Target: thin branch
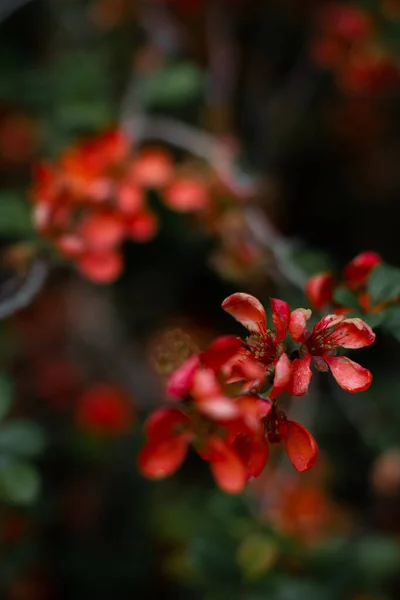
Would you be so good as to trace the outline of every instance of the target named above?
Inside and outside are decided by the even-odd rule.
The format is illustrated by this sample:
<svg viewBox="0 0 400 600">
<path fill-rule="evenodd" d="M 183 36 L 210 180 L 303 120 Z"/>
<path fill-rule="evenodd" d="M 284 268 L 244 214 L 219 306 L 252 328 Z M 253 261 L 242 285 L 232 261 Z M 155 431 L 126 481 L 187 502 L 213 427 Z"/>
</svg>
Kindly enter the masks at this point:
<svg viewBox="0 0 400 600">
<path fill-rule="evenodd" d="M 0 302 L 0 319 L 4 319 L 14 313 L 18 310 L 28 305 L 39 292 L 42 288 L 48 275 L 49 269 L 49 264 L 45 259 L 36 257 L 27 276 L 17 290 L 8 298 Z"/>
<path fill-rule="evenodd" d="M 9 17 L 15 12 L 31 1 L 29 0 L 2 0 L 2 3 L 0 7 L 0 22 L 5 20 Z"/>
</svg>

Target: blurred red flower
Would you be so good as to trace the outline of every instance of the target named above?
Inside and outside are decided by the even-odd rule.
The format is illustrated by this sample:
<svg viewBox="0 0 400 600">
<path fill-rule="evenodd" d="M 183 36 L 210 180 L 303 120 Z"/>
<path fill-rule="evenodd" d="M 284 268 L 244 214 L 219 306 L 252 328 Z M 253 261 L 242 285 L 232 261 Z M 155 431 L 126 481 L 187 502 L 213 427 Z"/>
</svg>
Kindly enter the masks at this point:
<svg viewBox="0 0 400 600">
<path fill-rule="evenodd" d="M 116 435 L 123 434 L 129 431 L 134 420 L 135 415 L 135 411 L 131 401 L 127 395 L 113 385 L 105 383 L 98 383 L 93 385 L 87 390 L 83 394 L 78 400 L 75 413 L 75 419 L 78 427 L 86 431 L 97 434 L 111 434 Z"/>
</svg>

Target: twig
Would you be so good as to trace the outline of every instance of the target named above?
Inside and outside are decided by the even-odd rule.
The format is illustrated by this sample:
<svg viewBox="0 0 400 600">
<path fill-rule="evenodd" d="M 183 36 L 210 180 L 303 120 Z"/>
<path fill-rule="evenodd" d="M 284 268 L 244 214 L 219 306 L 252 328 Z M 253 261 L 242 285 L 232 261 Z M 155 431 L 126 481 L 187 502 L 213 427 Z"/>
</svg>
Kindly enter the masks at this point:
<svg viewBox="0 0 400 600">
<path fill-rule="evenodd" d="M 0 21 L 4 21 L 15 12 L 31 1 L 29 0 L 2 0 L 2 3 L 0 7 Z"/>
<path fill-rule="evenodd" d="M 41 289 L 47 277 L 49 270 L 49 263 L 42 258 L 36 258 L 33 263 L 27 276 L 18 289 L 10 297 L 0 302 L 0 319 L 4 319 L 14 313 L 18 310 L 28 305 Z"/>
</svg>

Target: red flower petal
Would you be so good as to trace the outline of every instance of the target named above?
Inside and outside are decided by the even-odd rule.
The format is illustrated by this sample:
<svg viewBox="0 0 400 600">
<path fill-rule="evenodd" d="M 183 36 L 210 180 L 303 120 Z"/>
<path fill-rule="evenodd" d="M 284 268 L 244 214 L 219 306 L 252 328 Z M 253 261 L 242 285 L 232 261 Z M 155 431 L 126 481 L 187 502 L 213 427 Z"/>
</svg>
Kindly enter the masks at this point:
<svg viewBox="0 0 400 600">
<path fill-rule="evenodd" d="M 306 289 L 305 289 L 307 298 L 312 305 L 317 309 L 321 309 L 332 301 L 333 289 L 333 277 L 331 273 L 327 272 L 323 273 L 319 273 L 309 279 L 306 284 Z"/>
<path fill-rule="evenodd" d="M 292 373 L 291 380 L 289 386 L 289 393 L 296 396 L 299 396 L 307 394 L 310 380 L 312 376 L 312 372 L 310 366 L 312 356 L 308 354 L 303 358 L 299 359 L 295 359 L 292 363 L 291 367 Z"/>
<path fill-rule="evenodd" d="M 292 421 L 287 421 L 287 430 L 284 442 L 287 454 L 295 469 L 301 472 L 307 471 L 315 464 L 318 454 L 318 447 L 316 442 L 312 435 L 301 425 L 299 423 Z"/>
<path fill-rule="evenodd" d="M 199 356 L 196 354 L 187 359 L 186 361 L 171 374 L 166 386 L 166 392 L 169 396 L 181 399 L 188 395 L 192 386 L 195 372 L 200 366 L 200 361 Z"/>
<path fill-rule="evenodd" d="M 144 199 L 143 192 L 141 188 L 129 182 L 122 182 L 119 187 L 116 194 L 116 198 L 117 206 L 120 211 L 125 214 L 132 214 L 137 212 L 142 209 L 144 203 Z"/>
<path fill-rule="evenodd" d="M 145 423 L 144 430 L 147 437 L 158 439 L 168 439 L 180 434 L 184 428 L 188 428 L 190 421 L 187 415 L 180 410 L 175 408 L 163 407 L 156 410 L 151 413 Z"/>
<path fill-rule="evenodd" d="M 271 298 L 270 300 L 272 311 L 272 320 L 274 325 L 276 329 L 276 333 L 275 342 L 277 343 L 284 339 L 287 333 L 290 319 L 290 308 L 288 304 L 284 301 L 275 298 Z"/>
<path fill-rule="evenodd" d="M 289 328 L 289 332 L 292 338 L 295 342 L 304 341 L 304 333 L 307 325 L 307 321 L 311 316 L 311 310 L 307 309 L 299 308 L 292 312 L 290 316 Z"/>
<path fill-rule="evenodd" d="M 208 349 L 200 355 L 202 364 L 206 367 L 210 368 L 216 372 L 217 372 L 230 360 L 238 353 L 242 346 L 242 341 L 235 336 L 230 336 L 221 336 L 214 340 Z"/>
<path fill-rule="evenodd" d="M 283 353 L 276 362 L 275 367 L 275 373 L 273 385 L 269 396 L 271 400 L 287 389 L 288 386 L 291 379 L 291 364 L 289 359 L 286 353 Z"/>
<path fill-rule="evenodd" d="M 239 456 L 242 462 L 246 466 L 247 472 L 247 478 L 259 476 L 264 468 L 268 458 L 269 452 L 269 447 L 264 437 L 251 437 L 245 434 L 239 434 L 233 442 L 232 446 Z"/>
<path fill-rule="evenodd" d="M 380 255 L 372 251 L 366 251 L 356 256 L 353 260 L 348 263 L 343 272 L 344 278 L 349 287 L 357 287 L 365 282 L 372 268 L 382 262 L 382 259 Z"/>
<path fill-rule="evenodd" d="M 186 456 L 188 445 L 188 441 L 186 436 L 184 434 L 167 440 L 163 439 L 162 440 L 152 439 L 143 447 L 139 453 L 138 460 L 139 469 L 146 477 L 158 479 L 163 478 L 172 474 L 181 466 Z"/>
<path fill-rule="evenodd" d="M 213 370 L 209 369 L 205 369 L 196 371 L 193 380 L 192 394 L 195 400 L 198 410 L 207 416 L 218 421 L 230 420 L 239 416 L 240 414 L 239 406 L 230 398 L 224 395 Z"/>
<path fill-rule="evenodd" d="M 324 354 L 323 357 L 327 362 L 334 377 L 339 385 L 348 392 L 354 393 L 364 391 L 371 385 L 372 380 L 372 376 L 371 372 L 346 357 L 332 357 Z"/>
<path fill-rule="evenodd" d="M 344 348 L 355 349 L 370 346 L 375 340 L 376 336 L 368 324 L 358 318 L 348 318 L 336 327 L 332 335 L 337 345 Z"/>
<path fill-rule="evenodd" d="M 228 384 L 243 381 L 248 381 L 251 387 L 256 387 L 261 386 L 265 378 L 265 367 L 259 364 L 251 355 L 244 358 L 241 354 L 239 354 L 228 363 L 224 369 L 224 373 L 226 374 L 226 383 Z"/>
<path fill-rule="evenodd" d="M 266 315 L 265 310 L 260 301 L 251 295 L 244 293 L 235 293 L 224 300 L 222 304 L 223 309 L 230 314 L 250 331 L 263 333 L 266 329 Z"/>
<path fill-rule="evenodd" d="M 111 283 L 119 276 L 122 270 L 122 257 L 120 253 L 115 251 L 87 251 L 80 256 L 77 265 L 82 274 L 91 280 L 97 283 Z"/>
<path fill-rule="evenodd" d="M 151 149 L 142 150 L 132 163 L 131 168 L 131 176 L 134 182 L 141 186 L 157 188 L 168 184 L 173 175 L 173 163 L 169 154 L 165 150 L 155 148 Z"/>
<path fill-rule="evenodd" d="M 231 493 L 238 493 L 242 491 L 245 485 L 247 478 L 247 470 L 237 453 L 225 442 L 219 438 L 215 437 L 211 437 L 208 441 L 209 448 L 210 464 L 213 475 L 219 487 L 226 492 Z"/>
<path fill-rule="evenodd" d="M 90 249 L 97 250 L 105 250 L 112 249 L 121 242 L 124 234 L 124 226 L 120 217 L 114 213 L 108 212 L 93 212 L 85 216 L 79 227 L 78 234 Z"/>
<path fill-rule="evenodd" d="M 158 223 L 157 218 L 150 210 L 144 210 L 126 219 L 124 223 L 126 236 L 136 242 L 141 243 L 146 243 L 154 238 L 158 230 Z"/>
<path fill-rule="evenodd" d="M 165 202 L 171 209 L 182 212 L 189 212 L 201 210 L 209 205 L 210 198 L 205 185 L 203 182 L 198 181 L 187 178 L 182 178 L 177 180 L 165 191 L 164 198 Z"/>
</svg>

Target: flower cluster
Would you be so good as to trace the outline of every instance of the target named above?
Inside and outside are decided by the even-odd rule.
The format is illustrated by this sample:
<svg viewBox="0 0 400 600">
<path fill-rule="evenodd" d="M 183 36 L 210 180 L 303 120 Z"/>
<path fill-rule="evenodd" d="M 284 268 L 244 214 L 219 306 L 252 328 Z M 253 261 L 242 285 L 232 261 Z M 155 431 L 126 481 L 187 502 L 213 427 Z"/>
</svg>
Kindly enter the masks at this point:
<svg viewBox="0 0 400 600">
<path fill-rule="evenodd" d="M 218 337 L 205 352 L 192 355 L 170 376 L 166 391 L 174 405 L 157 409 L 149 418 L 145 427 L 147 441 L 139 456 L 139 467 L 147 477 L 162 478 L 175 472 L 183 461 L 191 444 L 200 457 L 209 462 L 216 482 L 223 490 L 234 493 L 241 491 L 248 479 L 260 475 L 267 461 L 270 444 L 283 442 L 290 461 L 298 471 L 306 471 L 314 465 L 318 452 L 317 444 L 311 434 L 300 424 L 287 418 L 278 405 L 278 397 L 286 391 L 294 395 L 306 395 L 312 374 L 311 361 L 319 371 L 330 371 L 340 386 L 350 392 L 359 392 L 368 388 L 372 380 L 371 372 L 343 356 L 335 356 L 338 348 L 361 348 L 372 344 L 376 336 L 362 319 L 346 319 L 344 315 L 327 315 L 310 330 L 306 327 L 312 311 L 300 308 L 292 311 L 287 303 L 278 299 L 271 299 L 273 329 L 267 328 L 267 317 L 263 305 L 253 296 L 243 293 L 237 293 L 228 297 L 222 304 L 222 308 L 248 329 L 250 335 L 244 340 L 231 336 Z M 287 351 L 286 336 L 301 345 L 289 355 Z"/>
<path fill-rule="evenodd" d="M 341 280 L 336 280 L 332 272 L 324 272 L 318 273 L 310 278 L 306 285 L 306 294 L 309 301 L 313 306 L 319 310 L 331 306 L 336 314 L 345 314 L 351 311 L 351 308 L 338 303 L 335 298 L 335 292 L 338 290 L 344 290 L 349 292 L 354 295 L 359 307 L 360 311 L 365 313 L 376 312 L 382 309 L 382 305 L 372 306 L 371 301 L 366 289 L 368 278 L 374 267 L 382 264 L 382 259 L 380 255 L 371 251 L 368 251 L 358 254 L 354 259 L 349 262 L 343 270 Z"/>
<path fill-rule="evenodd" d="M 124 240 L 132 240 L 139 243 L 149 241 L 156 235 L 158 228 L 157 217 L 148 205 L 147 192 L 151 189 L 159 191 L 164 202 L 170 209 L 180 212 L 195 212 L 207 207 L 209 200 L 208 192 L 201 178 L 177 174 L 172 157 L 164 149 L 152 148 L 141 149 L 132 158 L 130 148 L 130 140 L 120 132 L 111 131 L 71 148 L 61 155 L 55 165 L 39 164 L 36 169 L 32 196 L 35 226 L 42 235 L 51 239 L 62 254 L 75 262 L 80 272 L 97 283 L 108 283 L 117 278 L 122 270 L 122 256 L 120 248 Z"/>
<path fill-rule="evenodd" d="M 330 3 L 322 7 L 317 23 L 317 33 L 311 49 L 312 57 L 321 67 L 332 70 L 335 76 L 338 87 L 346 93 L 355 94 L 369 94 L 392 91 L 398 88 L 400 80 L 398 71 L 394 59 L 379 41 L 375 24 L 369 13 L 356 5 L 337 3 Z"/>
</svg>

